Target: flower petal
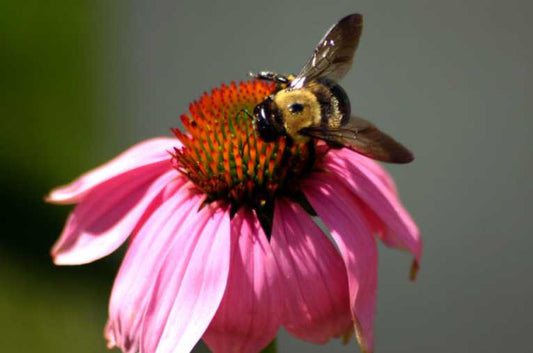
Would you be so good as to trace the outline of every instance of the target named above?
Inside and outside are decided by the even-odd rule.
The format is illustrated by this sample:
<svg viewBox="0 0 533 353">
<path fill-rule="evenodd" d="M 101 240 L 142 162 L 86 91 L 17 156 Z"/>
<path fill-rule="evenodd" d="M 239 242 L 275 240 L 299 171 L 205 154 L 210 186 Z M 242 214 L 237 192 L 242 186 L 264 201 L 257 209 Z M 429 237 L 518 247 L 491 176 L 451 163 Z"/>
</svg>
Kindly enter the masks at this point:
<svg viewBox="0 0 533 353">
<path fill-rule="evenodd" d="M 355 328 L 362 351 L 366 353 L 372 353 L 374 344 L 374 325 L 377 282 L 377 250 L 375 240 L 369 228 L 358 199 L 351 194 L 345 186 L 334 177 L 324 173 L 317 173 L 312 180 L 306 181 L 303 190 L 309 201 L 329 230 L 338 247 L 345 264 L 348 276 L 348 282 L 349 294 Z"/>
<path fill-rule="evenodd" d="M 394 184 L 386 172 L 374 162 L 368 159 L 350 151 L 337 152 L 333 151 L 332 155 L 327 157 L 325 169 L 335 172 L 343 183 L 358 197 L 363 200 L 385 225 L 387 229 L 381 237 L 386 245 L 410 251 L 419 263 L 422 250 L 422 242 L 419 230 L 414 221 L 402 205 L 395 190 Z"/>
<path fill-rule="evenodd" d="M 181 147 L 181 142 L 174 138 L 161 137 L 144 141 L 130 148 L 121 154 L 105 164 L 81 176 L 71 183 L 67 185 L 52 190 L 46 198 L 47 202 L 59 204 L 69 204 L 78 203 L 83 200 L 92 189 L 106 181 L 123 174 L 144 166 L 155 164 L 159 164 L 167 160 L 170 168 L 170 158 L 169 151 L 173 151 L 175 147 Z"/>
<path fill-rule="evenodd" d="M 344 148 L 338 149 L 330 150 L 326 158 L 328 160 L 333 160 L 333 162 L 339 162 L 343 160 L 349 160 L 351 164 L 363 166 L 381 181 L 384 186 L 386 187 L 398 197 L 398 191 L 395 183 L 393 179 L 383 166 L 374 160 L 367 157 L 358 153 L 354 153 L 351 149 Z"/>
<path fill-rule="evenodd" d="M 231 244 L 229 211 L 213 203 L 198 211 L 199 215 L 187 232 L 177 232 L 166 256 L 162 260 L 161 269 L 157 276 L 142 324 L 141 349 L 142 353 L 165 352 L 190 352 L 194 346 L 204 333 L 220 305 L 226 286 L 228 276 Z"/>
<path fill-rule="evenodd" d="M 134 229 L 154 198 L 173 180 L 183 183 L 185 179 L 172 169 L 161 174 L 160 170 L 152 171 L 153 166 L 144 166 L 105 183 L 94 189 L 74 210 L 69 216 L 62 234 L 52 249 L 52 255 L 56 264 L 63 265 L 83 264 L 96 260 L 109 254 L 115 250 L 124 242 Z"/>
<path fill-rule="evenodd" d="M 276 204 L 271 243 L 281 274 L 280 278 L 285 311 L 283 326 L 293 335 L 299 338 L 320 344 L 326 343 L 331 337 L 338 337 L 346 332 L 352 323 L 348 289 L 348 279 L 345 267 L 341 257 L 331 242 L 313 220 L 299 205 L 280 199 Z"/>
<path fill-rule="evenodd" d="M 196 227 L 197 210 L 202 201 L 202 197 L 191 192 L 190 188 L 191 184 L 187 183 L 176 190 L 150 217 L 135 236 L 127 252 L 115 281 L 110 299 L 109 312 L 109 319 L 106 329 L 106 337 L 110 347 L 117 346 L 125 352 L 134 353 L 139 350 L 140 332 L 143 315 L 151 295 L 153 284 L 162 264 L 162 260 L 166 255 L 175 236 L 179 233 L 189 234 L 192 228 Z"/>
<path fill-rule="evenodd" d="M 221 304 L 214 318 L 204 336 L 204 340 L 214 353 L 256 353 L 268 345 L 276 336 L 280 323 L 281 308 L 277 278 L 278 272 L 271 248 L 254 213 L 246 207 L 242 207 L 231 221 L 233 240 L 236 244 L 231 256 L 231 263 L 227 287 Z"/>
</svg>

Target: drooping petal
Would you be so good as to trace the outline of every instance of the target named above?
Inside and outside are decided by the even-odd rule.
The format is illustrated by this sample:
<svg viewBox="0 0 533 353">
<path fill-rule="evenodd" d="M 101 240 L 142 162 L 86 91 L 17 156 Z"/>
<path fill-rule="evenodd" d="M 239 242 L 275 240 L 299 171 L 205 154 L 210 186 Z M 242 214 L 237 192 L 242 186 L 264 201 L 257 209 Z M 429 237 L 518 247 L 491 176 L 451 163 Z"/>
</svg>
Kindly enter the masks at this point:
<svg viewBox="0 0 533 353">
<path fill-rule="evenodd" d="M 174 138 L 161 137 L 144 141 L 130 148 L 105 164 L 81 176 L 71 183 L 67 185 L 53 189 L 46 198 L 47 202 L 59 204 L 69 204 L 78 203 L 83 200 L 89 192 L 99 185 L 111 179 L 139 168 L 149 165 L 167 165 L 160 163 L 168 161 L 168 168 L 170 168 L 170 161 L 171 157 L 168 151 L 173 151 L 175 147 L 181 147 L 181 142 Z M 151 170 L 158 170 L 155 166 Z"/>
<path fill-rule="evenodd" d="M 52 250 L 52 255 L 56 264 L 67 265 L 87 263 L 108 255 L 119 247 L 133 231 L 154 198 L 173 180 L 183 183 L 185 179 L 172 169 L 165 172 L 151 170 L 152 165 L 137 169 L 120 178 L 116 178 L 96 187 L 74 210 L 69 216 L 62 233 Z"/>
<path fill-rule="evenodd" d="M 280 324 L 281 305 L 279 296 L 278 271 L 270 246 L 254 213 L 246 207 L 242 207 L 231 221 L 232 237 L 236 245 L 232 252 L 230 270 L 227 288 L 220 306 L 214 318 L 204 336 L 204 340 L 214 353 L 255 353 L 260 351 L 275 338 Z"/>
<path fill-rule="evenodd" d="M 305 211 L 298 205 L 282 199 L 276 203 L 271 244 L 281 272 L 280 278 L 285 311 L 283 326 L 294 336 L 315 343 L 322 344 L 326 342 L 332 337 L 337 337 L 345 333 L 352 323 L 349 299 L 347 273 L 342 259 L 331 242 Z"/>
<path fill-rule="evenodd" d="M 226 286 L 229 269 L 231 242 L 229 212 L 226 208 L 215 203 L 198 210 L 199 216 L 194 220 L 195 224 L 185 232 L 178 232 L 165 257 L 161 259 L 161 268 L 157 276 L 143 320 L 141 338 L 141 349 L 142 353 L 166 352 L 185 353 L 191 350 L 204 333 L 220 305 Z"/>
<path fill-rule="evenodd" d="M 367 157 L 358 153 L 355 153 L 348 149 L 344 148 L 342 149 L 338 149 L 330 150 L 326 158 L 326 163 L 333 162 L 340 162 L 343 160 L 349 160 L 352 164 L 364 166 L 368 170 L 382 182 L 384 186 L 388 188 L 398 198 L 398 192 L 396 184 L 393 179 L 383 166 L 374 160 Z"/>
<path fill-rule="evenodd" d="M 386 245 L 410 251 L 419 263 L 422 250 L 422 242 L 419 229 L 401 203 L 392 180 L 382 168 L 373 161 L 350 151 L 333 151 L 331 156 L 328 156 L 325 162 L 325 168 L 337 174 L 339 179 L 358 197 L 365 202 L 386 227 L 381 237 Z"/>
<path fill-rule="evenodd" d="M 357 338 L 364 353 L 373 353 L 374 341 L 374 325 L 377 283 L 377 250 L 375 241 L 359 203 L 360 201 L 350 193 L 348 189 L 334 177 L 325 173 L 317 173 L 312 180 L 305 182 L 303 190 L 312 206 L 328 228 L 337 246 L 344 261 L 348 276 L 348 284 L 350 301 Z"/>
<path fill-rule="evenodd" d="M 162 264 L 162 260 L 166 255 L 176 235 L 182 233 L 187 236 L 196 225 L 199 215 L 196 211 L 202 203 L 202 196 L 193 193 L 190 188 L 192 184 L 188 183 L 184 185 L 177 185 L 175 190 L 153 213 L 136 235 L 127 252 L 115 281 L 110 299 L 109 312 L 109 319 L 106 329 L 106 336 L 110 347 L 116 346 L 128 353 L 139 352 L 140 332 L 143 315 L 149 300 L 154 282 Z"/>
</svg>

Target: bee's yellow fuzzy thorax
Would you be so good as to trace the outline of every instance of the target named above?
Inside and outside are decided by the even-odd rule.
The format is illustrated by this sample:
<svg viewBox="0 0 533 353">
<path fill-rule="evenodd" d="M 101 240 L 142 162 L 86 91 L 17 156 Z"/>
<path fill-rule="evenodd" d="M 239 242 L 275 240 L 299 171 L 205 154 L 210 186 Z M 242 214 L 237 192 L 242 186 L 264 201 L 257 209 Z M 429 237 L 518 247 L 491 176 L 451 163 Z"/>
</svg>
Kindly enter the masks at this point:
<svg viewBox="0 0 533 353">
<path fill-rule="evenodd" d="M 309 90 L 300 89 L 296 90 L 286 89 L 278 92 L 274 97 L 274 101 L 281 111 L 283 117 L 284 127 L 288 135 L 292 137 L 296 141 L 300 141 L 304 142 L 310 139 L 298 133 L 302 128 L 319 125 L 321 115 L 320 106 L 316 96 Z M 297 102 L 303 106 L 303 111 L 296 113 L 291 113 L 289 107 L 296 102 Z"/>
</svg>

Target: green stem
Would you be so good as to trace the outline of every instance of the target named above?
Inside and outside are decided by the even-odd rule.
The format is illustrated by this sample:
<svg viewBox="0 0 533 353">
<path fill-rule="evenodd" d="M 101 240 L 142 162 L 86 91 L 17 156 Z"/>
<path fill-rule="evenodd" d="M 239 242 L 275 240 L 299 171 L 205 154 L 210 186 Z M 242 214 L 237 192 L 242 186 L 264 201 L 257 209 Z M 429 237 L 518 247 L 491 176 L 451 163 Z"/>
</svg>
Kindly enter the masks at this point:
<svg viewBox="0 0 533 353">
<path fill-rule="evenodd" d="M 276 353 L 277 351 L 277 338 L 276 338 L 266 347 L 265 348 L 261 353 Z"/>
</svg>

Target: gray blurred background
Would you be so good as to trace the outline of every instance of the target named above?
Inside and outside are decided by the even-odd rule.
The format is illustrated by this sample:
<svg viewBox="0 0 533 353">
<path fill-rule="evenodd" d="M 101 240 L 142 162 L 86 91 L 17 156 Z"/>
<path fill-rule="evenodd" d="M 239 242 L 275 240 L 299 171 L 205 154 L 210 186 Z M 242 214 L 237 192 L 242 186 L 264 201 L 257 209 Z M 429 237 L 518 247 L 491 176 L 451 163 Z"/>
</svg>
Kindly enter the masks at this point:
<svg viewBox="0 0 533 353">
<path fill-rule="evenodd" d="M 42 197 L 52 187 L 67 182 L 141 140 L 157 135 L 168 135 L 192 99 L 226 81 L 246 79 L 247 72 L 268 69 L 284 73 L 298 71 L 328 27 L 347 13 L 360 12 L 366 17 L 363 35 L 354 67 L 342 83 L 351 98 L 354 112 L 373 121 L 414 150 L 417 160 L 408 166 L 387 166 L 396 179 L 404 202 L 422 229 L 425 245 L 421 270 L 415 283 L 408 282 L 409 255 L 380 246 L 378 309 L 376 329 L 377 352 L 479 352 L 528 351 L 533 323 L 533 264 L 530 254 L 533 243 L 531 174 L 533 170 L 532 130 L 533 32 L 531 1 L 217 1 L 57 1 L 52 3 L 30 0 L 21 3 L 2 1 L 0 6 L 0 107 L 3 116 L 1 160 L 2 234 L 0 245 L 0 351 L 11 352 L 106 352 L 102 332 L 106 317 L 108 295 L 122 254 L 117 254 L 94 264 L 78 267 L 53 267 L 47 251 L 59 234 L 69 208 L 42 204 Z M 300 342 L 281 332 L 278 352 L 357 352 L 354 341 L 346 347 L 335 341 L 321 347 Z"/>
</svg>

